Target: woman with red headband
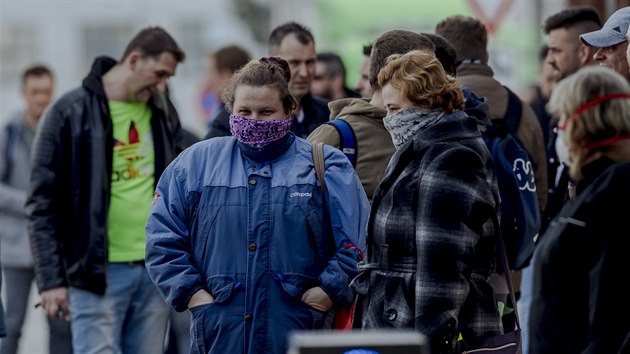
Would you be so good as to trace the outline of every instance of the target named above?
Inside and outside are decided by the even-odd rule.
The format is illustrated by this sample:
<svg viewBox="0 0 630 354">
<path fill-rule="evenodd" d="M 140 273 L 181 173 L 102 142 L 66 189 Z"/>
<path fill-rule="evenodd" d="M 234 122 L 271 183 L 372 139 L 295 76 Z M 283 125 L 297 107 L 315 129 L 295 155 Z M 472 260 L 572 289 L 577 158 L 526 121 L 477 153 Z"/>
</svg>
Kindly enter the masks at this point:
<svg viewBox="0 0 630 354">
<path fill-rule="evenodd" d="M 586 67 L 557 84 L 549 103 L 550 111 L 559 116 L 557 152 L 560 159 L 569 166 L 569 173 L 576 182 L 576 195 L 570 200 L 553 220 L 539 242 L 534 264 L 533 300 L 529 323 L 530 353 L 630 353 L 630 308 L 627 294 L 624 290 L 629 271 L 628 252 L 630 248 L 630 235 L 628 229 L 628 208 L 619 206 L 630 199 L 630 86 L 624 78 L 610 69 L 601 67 Z"/>
</svg>

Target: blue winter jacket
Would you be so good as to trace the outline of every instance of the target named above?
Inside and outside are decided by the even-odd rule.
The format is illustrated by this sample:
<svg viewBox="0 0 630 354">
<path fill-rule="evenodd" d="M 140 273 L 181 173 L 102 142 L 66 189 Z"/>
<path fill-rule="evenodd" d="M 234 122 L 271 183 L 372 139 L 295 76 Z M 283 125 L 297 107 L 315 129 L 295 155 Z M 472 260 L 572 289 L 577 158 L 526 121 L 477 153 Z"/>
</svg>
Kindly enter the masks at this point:
<svg viewBox="0 0 630 354">
<path fill-rule="evenodd" d="M 300 300 L 303 293 L 312 287 L 321 286 L 336 306 L 347 306 L 353 298 L 348 284 L 358 273 L 357 266 L 365 246 L 365 234 L 369 205 L 363 188 L 351 165 L 343 153 L 329 146 L 324 149 L 326 171 L 327 199 L 331 228 L 325 226 L 321 194 L 313 165 L 311 143 L 290 134 L 259 151 L 230 137 L 221 137 L 202 141 L 185 150 L 165 171 L 158 184 L 154 203 L 146 226 L 147 236 L 146 261 L 148 272 L 166 301 L 178 311 L 183 311 L 194 293 L 203 288 L 215 297 L 215 303 L 193 307 L 192 341 L 195 351 L 206 353 L 286 353 L 286 338 L 289 331 L 318 328 L 326 314 L 308 306 Z"/>
</svg>

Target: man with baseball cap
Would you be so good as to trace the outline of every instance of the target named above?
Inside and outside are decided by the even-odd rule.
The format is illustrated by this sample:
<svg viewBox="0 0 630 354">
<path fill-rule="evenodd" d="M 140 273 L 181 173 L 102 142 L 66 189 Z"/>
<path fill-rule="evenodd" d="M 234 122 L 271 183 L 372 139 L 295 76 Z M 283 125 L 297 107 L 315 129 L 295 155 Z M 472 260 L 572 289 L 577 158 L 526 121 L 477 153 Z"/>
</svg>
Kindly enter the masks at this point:
<svg viewBox="0 0 630 354">
<path fill-rule="evenodd" d="M 593 54 L 593 59 L 598 62 L 600 66 L 610 67 L 630 81 L 630 72 L 627 57 L 628 41 L 626 36 L 630 22 L 630 6 L 615 11 L 606 21 L 601 29 L 580 35 L 580 39 L 585 45 L 599 49 Z"/>
</svg>

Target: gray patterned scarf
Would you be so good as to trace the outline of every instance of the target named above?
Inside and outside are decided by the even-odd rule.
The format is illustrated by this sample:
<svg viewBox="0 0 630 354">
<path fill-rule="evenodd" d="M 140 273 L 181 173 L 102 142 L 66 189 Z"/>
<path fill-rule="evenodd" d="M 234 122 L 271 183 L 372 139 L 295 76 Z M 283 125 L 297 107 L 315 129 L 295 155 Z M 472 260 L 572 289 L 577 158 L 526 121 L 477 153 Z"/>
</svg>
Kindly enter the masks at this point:
<svg viewBox="0 0 630 354">
<path fill-rule="evenodd" d="M 430 110 L 419 108 L 408 108 L 387 116 L 383 118 L 384 125 L 390 134 L 396 149 L 399 149 L 402 145 L 413 137 L 416 132 L 436 122 L 442 117 L 444 113 L 442 109 Z"/>
</svg>

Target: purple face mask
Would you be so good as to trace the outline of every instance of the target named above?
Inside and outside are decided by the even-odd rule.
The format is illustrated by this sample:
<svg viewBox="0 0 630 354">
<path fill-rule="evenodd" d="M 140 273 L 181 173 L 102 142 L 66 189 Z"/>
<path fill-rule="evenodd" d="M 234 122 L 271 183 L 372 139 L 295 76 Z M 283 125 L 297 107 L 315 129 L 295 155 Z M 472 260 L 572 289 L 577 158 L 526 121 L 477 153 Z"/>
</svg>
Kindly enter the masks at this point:
<svg viewBox="0 0 630 354">
<path fill-rule="evenodd" d="M 229 121 L 231 133 L 235 136 L 237 140 L 243 143 L 259 149 L 262 148 L 270 143 L 283 137 L 288 133 L 291 126 L 292 120 L 289 118 L 281 120 L 259 120 L 247 118 L 237 115 L 230 115 Z"/>
</svg>

